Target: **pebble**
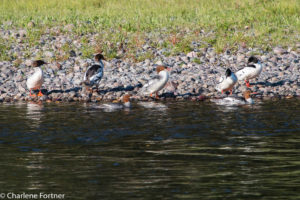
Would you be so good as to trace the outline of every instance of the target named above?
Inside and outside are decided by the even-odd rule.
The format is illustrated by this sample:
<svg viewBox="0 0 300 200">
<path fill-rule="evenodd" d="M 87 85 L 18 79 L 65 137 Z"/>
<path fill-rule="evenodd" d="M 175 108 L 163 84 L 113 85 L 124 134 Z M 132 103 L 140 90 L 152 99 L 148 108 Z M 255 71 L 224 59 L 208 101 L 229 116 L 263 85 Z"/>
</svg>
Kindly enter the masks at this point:
<svg viewBox="0 0 300 200">
<path fill-rule="evenodd" d="M 274 53 L 280 55 L 286 53 L 287 53 L 287 51 L 281 47 L 275 47 L 273 50 Z"/>
</svg>

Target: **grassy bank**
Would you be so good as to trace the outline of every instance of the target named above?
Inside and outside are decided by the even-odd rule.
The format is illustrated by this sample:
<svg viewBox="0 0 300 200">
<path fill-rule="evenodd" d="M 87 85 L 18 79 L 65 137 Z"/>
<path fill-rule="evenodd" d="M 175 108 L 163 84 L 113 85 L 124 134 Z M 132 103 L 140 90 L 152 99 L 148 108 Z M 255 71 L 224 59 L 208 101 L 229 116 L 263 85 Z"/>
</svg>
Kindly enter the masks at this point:
<svg viewBox="0 0 300 200">
<path fill-rule="evenodd" d="M 102 49 L 111 57 L 116 56 L 120 43 L 126 43 L 126 56 L 130 55 L 145 43 L 146 38 L 152 40 L 152 47 L 173 49 L 169 54 L 175 54 L 179 52 L 187 52 L 191 50 L 190 43 L 194 41 L 200 41 L 203 46 L 211 45 L 219 52 L 228 49 L 235 49 L 238 45 L 249 46 L 254 46 L 266 49 L 276 45 L 287 46 L 293 46 L 300 38 L 299 34 L 300 26 L 300 0 L 294 0 L 178 0 L 53 0 L 49 1 L 43 0 L 0 0 L 0 22 L 5 29 L 19 28 L 28 29 L 28 42 L 32 45 L 39 40 L 40 36 L 45 34 L 46 27 L 62 27 L 63 33 L 63 27 L 69 24 L 73 24 L 72 34 L 80 36 L 90 33 L 101 33 L 97 38 Z M 7 41 L 0 39 L 0 53 L 8 46 Z M 99 47 L 92 47 L 86 43 L 87 54 Z M 27 25 L 31 20 L 37 25 L 34 30 Z M 82 38 L 83 43 L 89 38 Z"/>
</svg>

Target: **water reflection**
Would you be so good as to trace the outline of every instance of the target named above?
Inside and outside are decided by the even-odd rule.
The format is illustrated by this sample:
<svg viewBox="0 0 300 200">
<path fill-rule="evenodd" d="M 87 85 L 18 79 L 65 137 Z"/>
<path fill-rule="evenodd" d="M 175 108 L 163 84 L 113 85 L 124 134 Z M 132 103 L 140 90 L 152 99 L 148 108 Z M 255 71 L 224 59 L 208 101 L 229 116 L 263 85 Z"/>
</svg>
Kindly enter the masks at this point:
<svg viewBox="0 0 300 200">
<path fill-rule="evenodd" d="M 211 103 L 200 102 L 166 103 L 167 110 L 147 108 L 134 104 L 130 112 L 104 112 L 100 109 L 93 109 L 98 104 L 38 105 L 8 105 L 0 104 L 1 129 L 0 134 L 0 149 L 2 153 L 0 159 L 0 184 L 1 192 L 21 191 L 57 193 L 64 193 L 68 199 L 231 199 L 300 199 L 297 189 L 300 185 L 300 157 L 299 153 L 300 133 L 299 101 L 264 102 L 260 105 L 236 107 L 231 111 Z"/>
<path fill-rule="evenodd" d="M 26 168 L 28 173 L 26 178 L 28 183 L 27 185 L 27 189 L 29 190 L 33 190 L 37 191 L 38 190 L 42 190 L 43 188 L 44 187 L 42 182 L 44 182 L 40 179 L 40 175 L 43 170 L 45 170 L 44 161 L 44 153 L 42 152 L 36 152 L 32 151 L 34 152 L 28 152 L 26 158 L 23 159 L 27 162 Z"/>
<path fill-rule="evenodd" d="M 44 106 L 43 103 L 39 102 L 41 103 L 32 102 L 28 102 L 26 105 L 26 116 L 28 120 L 29 118 L 29 123 L 33 128 L 37 128 L 39 125 L 41 121 L 41 119 L 43 115 L 42 111 Z"/>
<path fill-rule="evenodd" d="M 168 108 L 165 104 L 157 102 L 138 102 L 138 105 L 148 109 L 153 109 L 166 110 Z"/>
</svg>

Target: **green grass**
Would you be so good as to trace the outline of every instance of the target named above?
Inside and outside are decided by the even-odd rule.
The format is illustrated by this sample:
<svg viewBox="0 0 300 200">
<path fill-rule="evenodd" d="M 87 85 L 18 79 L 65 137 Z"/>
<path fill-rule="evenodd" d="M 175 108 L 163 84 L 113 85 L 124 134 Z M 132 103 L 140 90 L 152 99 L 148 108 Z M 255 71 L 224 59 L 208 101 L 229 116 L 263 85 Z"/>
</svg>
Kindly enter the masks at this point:
<svg viewBox="0 0 300 200">
<path fill-rule="evenodd" d="M 266 49 L 276 45 L 287 46 L 292 46 L 299 41 L 300 19 L 300 0 L 294 0 L 50 0 L 0 0 L 0 23 L 6 29 L 28 29 L 29 33 L 25 42 L 32 46 L 37 44 L 41 35 L 45 34 L 46 27 L 61 27 L 61 34 L 71 34 L 63 29 L 68 24 L 73 24 L 72 37 L 81 37 L 86 49 L 82 55 L 87 58 L 89 53 L 99 48 L 110 58 L 117 57 L 121 43 L 127 52 L 123 55 L 129 57 L 144 44 L 146 39 L 150 39 L 153 47 L 170 49 L 173 54 L 181 52 L 188 52 L 192 50 L 191 41 L 202 42 L 204 46 L 213 46 L 218 53 L 228 49 L 236 49 L 240 45 L 255 47 Z M 100 33 L 97 39 L 98 44 L 92 47 L 84 43 L 88 39 L 81 36 L 89 33 Z M 8 41 L 0 40 L 0 59 L 6 59 L 10 55 L 3 55 L 3 49 Z M 26 26 L 31 21 L 38 25 L 33 29 Z M 138 60 L 144 57 L 149 59 L 152 55 L 148 52 L 145 56 L 138 56 Z M 202 34 L 201 30 L 211 34 Z M 8 25 L 8 20 L 13 23 Z M 163 43 L 158 42 L 163 39 Z"/>
</svg>

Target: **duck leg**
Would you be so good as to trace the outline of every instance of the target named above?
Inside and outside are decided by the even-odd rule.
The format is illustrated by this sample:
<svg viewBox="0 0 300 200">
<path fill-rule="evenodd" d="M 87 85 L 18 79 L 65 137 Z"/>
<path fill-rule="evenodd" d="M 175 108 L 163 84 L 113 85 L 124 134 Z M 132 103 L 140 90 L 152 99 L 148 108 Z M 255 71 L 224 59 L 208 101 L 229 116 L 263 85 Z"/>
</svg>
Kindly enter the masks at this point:
<svg viewBox="0 0 300 200">
<path fill-rule="evenodd" d="M 233 90 L 231 89 L 232 90 L 228 90 L 230 91 L 230 95 L 234 94 L 233 93 Z"/>
<path fill-rule="evenodd" d="M 96 84 L 96 92 L 99 93 L 99 84 Z"/>
<path fill-rule="evenodd" d="M 247 80 L 245 80 L 246 85 L 248 88 L 251 87 L 250 84 L 251 83 Z"/>
<path fill-rule="evenodd" d="M 155 99 L 159 99 L 158 92 L 156 92 L 155 95 Z"/>
<path fill-rule="evenodd" d="M 30 90 L 30 94 L 28 94 L 32 97 L 35 97 L 36 95 L 31 93 L 31 88 Z"/>
</svg>

